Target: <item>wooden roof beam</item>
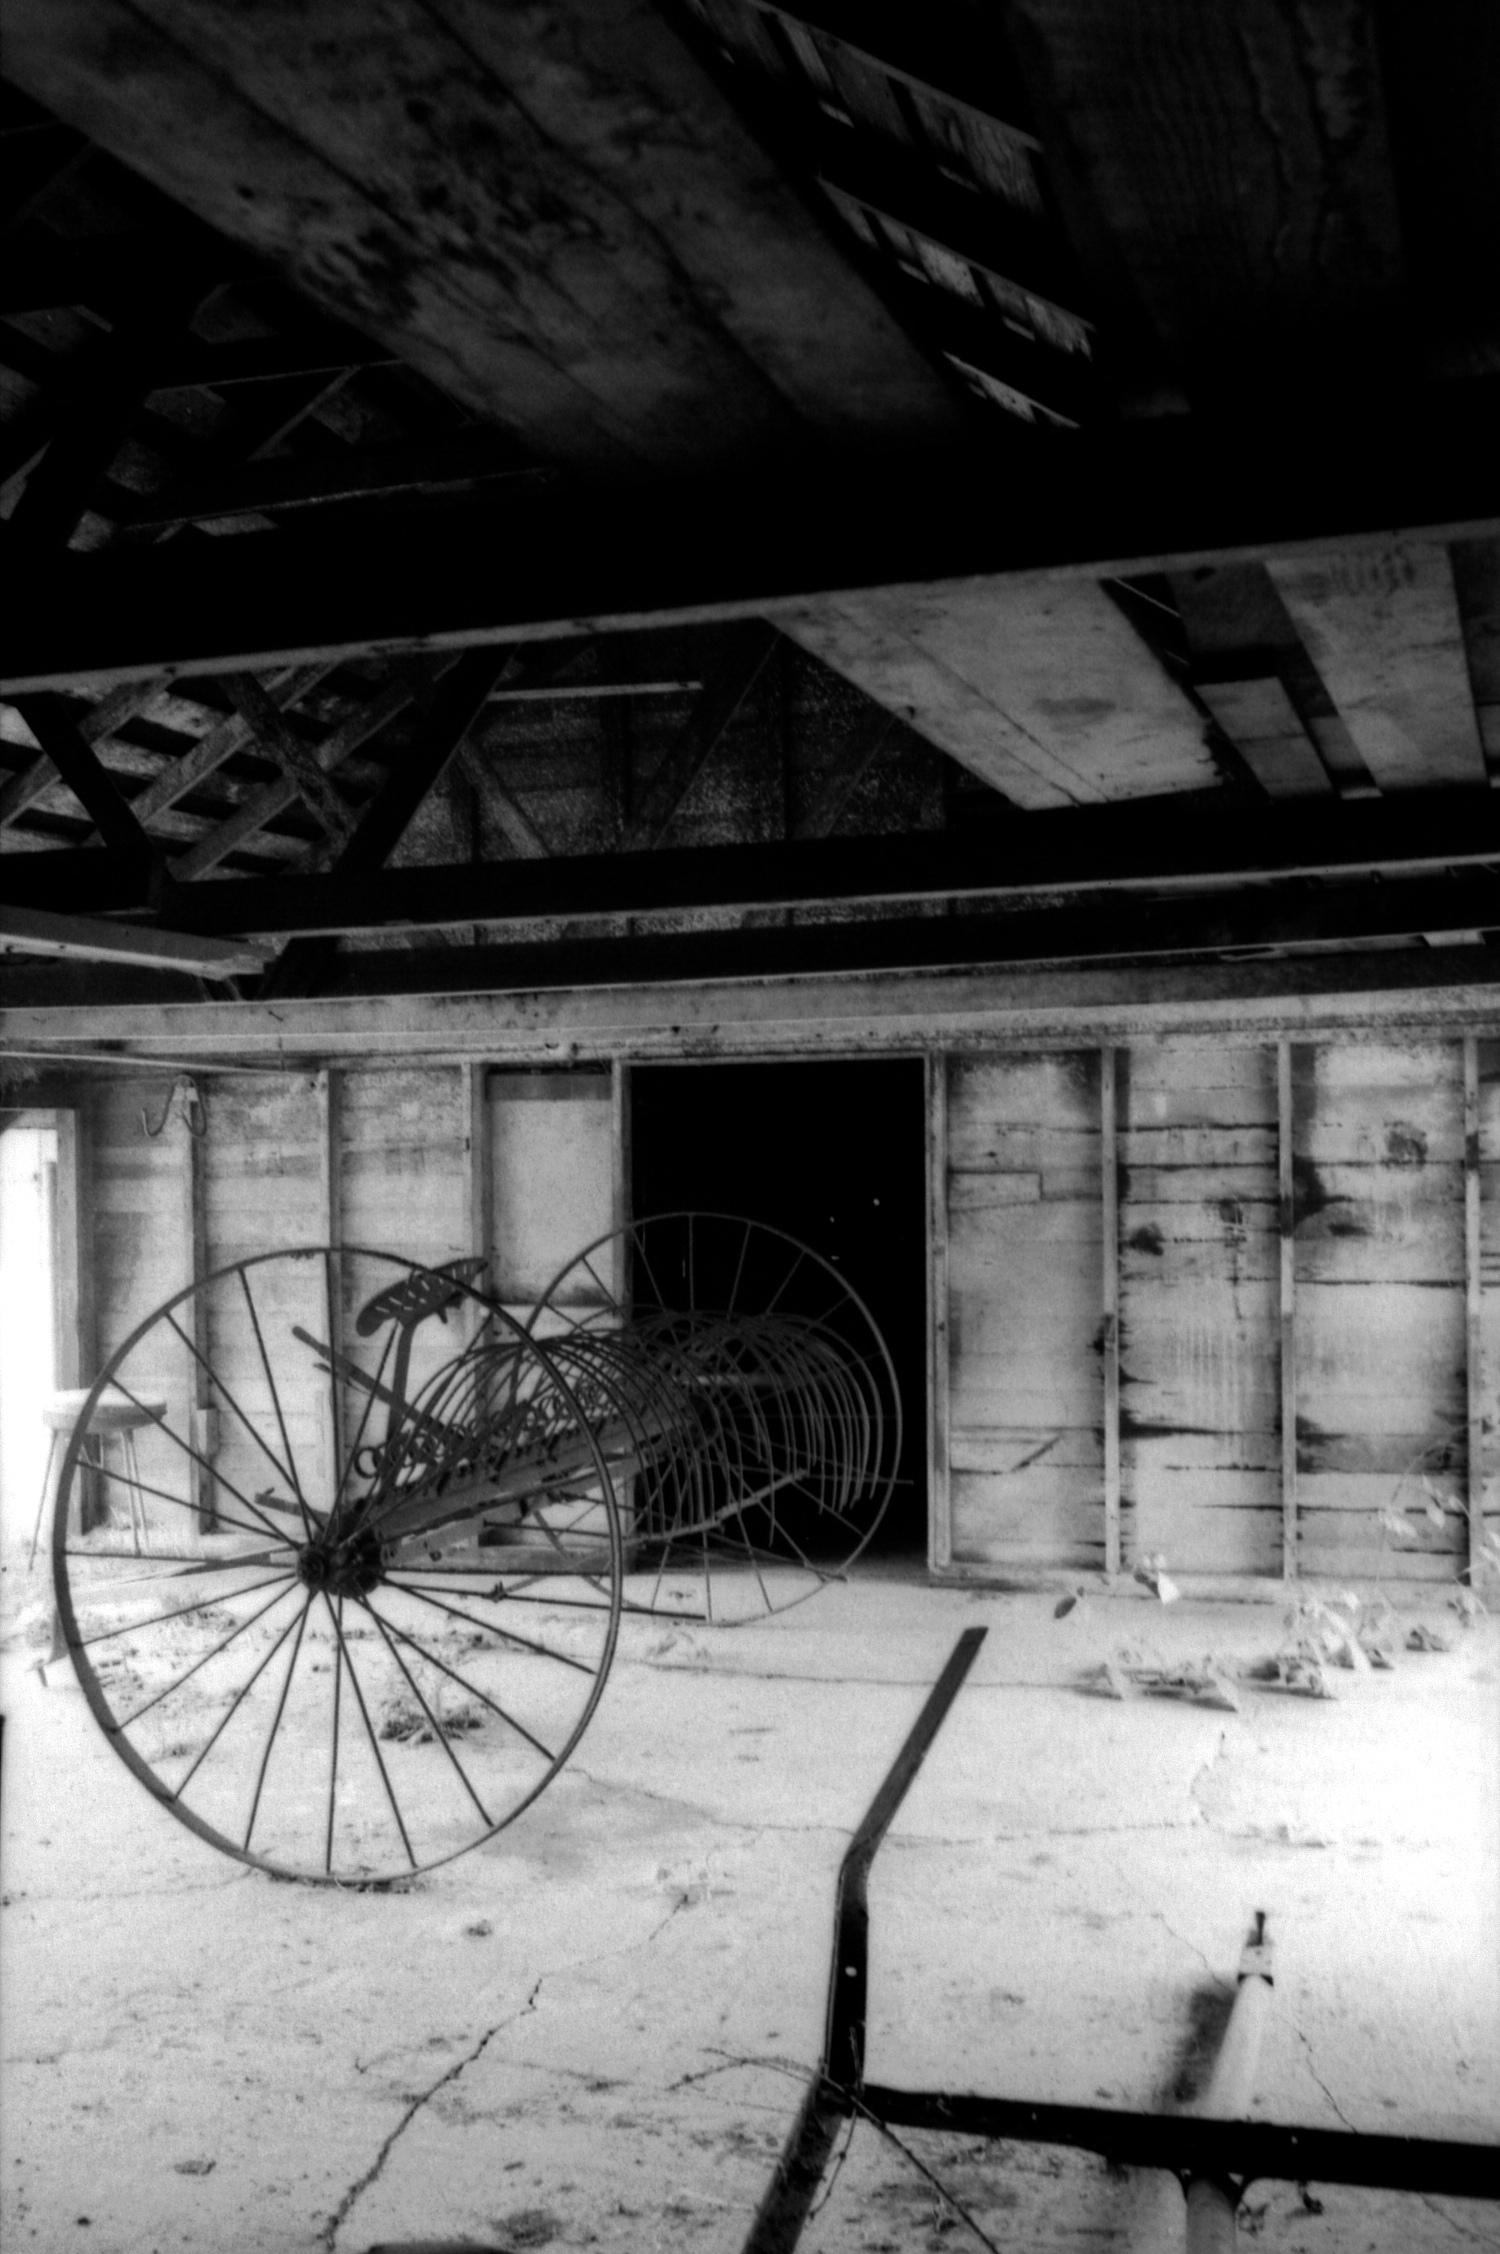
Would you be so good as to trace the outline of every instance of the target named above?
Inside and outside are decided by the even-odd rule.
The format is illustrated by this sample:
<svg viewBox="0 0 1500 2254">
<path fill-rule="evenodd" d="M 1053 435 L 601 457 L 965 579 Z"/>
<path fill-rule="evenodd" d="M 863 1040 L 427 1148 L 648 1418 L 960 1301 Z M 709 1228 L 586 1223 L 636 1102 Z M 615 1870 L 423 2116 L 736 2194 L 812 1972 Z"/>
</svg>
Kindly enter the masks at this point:
<svg viewBox="0 0 1500 2254">
<path fill-rule="evenodd" d="M 1500 794 L 1486 791 L 1407 793 L 1398 800 L 1224 806 L 1201 794 L 970 822 L 961 830 L 772 845 L 713 846 L 496 863 L 337 871 L 324 875 L 208 880 L 189 886 L 168 885 L 160 909 L 166 920 L 216 935 L 442 928 L 458 923 L 510 922 L 685 911 L 970 898 L 1024 900 L 1070 893 L 1238 885 L 1375 872 L 1396 876 L 1500 865 Z M 98 913 L 134 907 L 140 897 L 102 855 L 77 851 L 0 856 L 0 900 Z"/>
<path fill-rule="evenodd" d="M 1000 471 L 980 462 L 872 474 L 804 469 L 793 477 L 664 488 L 647 509 L 632 495 L 559 489 L 466 505 L 462 531 L 410 570 L 410 534 L 395 525 L 309 531 L 269 562 L 264 542 L 245 539 L 66 558 L 30 575 L 10 602 L 0 693 L 165 672 L 262 671 L 317 655 L 350 656 L 759 617 L 778 621 L 845 592 L 981 579 L 1121 577 L 1298 551 L 1326 555 L 1388 545 L 1393 523 L 1431 541 L 1500 533 L 1500 457 L 1491 443 L 1494 407 L 1487 385 L 1458 386 L 1392 450 L 1351 412 L 1340 429 L 1309 424 L 1304 443 L 1264 452 L 1249 431 L 1231 448 L 1189 428 L 1136 429 L 1081 444 L 1043 477 L 1018 463 Z"/>
</svg>

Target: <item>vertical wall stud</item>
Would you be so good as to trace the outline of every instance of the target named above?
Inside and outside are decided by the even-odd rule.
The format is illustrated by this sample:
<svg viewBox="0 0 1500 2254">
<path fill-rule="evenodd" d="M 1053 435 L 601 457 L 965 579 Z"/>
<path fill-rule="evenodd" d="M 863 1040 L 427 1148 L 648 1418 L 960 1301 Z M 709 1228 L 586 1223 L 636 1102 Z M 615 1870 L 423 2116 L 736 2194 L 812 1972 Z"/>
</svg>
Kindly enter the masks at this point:
<svg viewBox="0 0 1500 2254">
<path fill-rule="evenodd" d="M 631 1067 L 627 1061 L 615 1058 L 611 1071 L 612 1130 L 611 1134 L 613 1226 L 619 1231 L 634 1218 L 632 1191 L 633 1159 L 631 1090 Z M 616 1272 L 610 1277 L 610 1287 L 617 1300 L 622 1300 L 630 1284 L 624 1242 L 617 1236 L 614 1249 Z"/>
<path fill-rule="evenodd" d="M 342 1246 L 341 1121 L 341 1079 L 337 1071 L 325 1068 L 315 1075 L 320 1183 L 319 1233 L 325 1245 L 336 1249 Z M 321 1401 L 321 1420 L 330 1495 L 339 1483 L 344 1461 L 343 1388 L 339 1379 L 331 1373 Z M 327 1323 L 335 1367 L 344 1347 L 342 1262 L 336 1258 L 327 1265 L 330 1285 Z"/>
<path fill-rule="evenodd" d="M 950 1378 L 948 1237 L 949 1217 L 948 1144 L 948 1056 L 929 1053 L 925 1061 L 927 1106 L 928 1322 L 927 1410 L 928 1414 L 928 1548 L 930 1569 L 941 1572 L 952 1564 L 952 1538 L 949 1427 Z"/>
<path fill-rule="evenodd" d="M 1102 1273 L 1103 1449 L 1105 1573 L 1112 1578 L 1122 1571 L 1119 1322 L 1119 1248 L 1116 1051 L 1106 1046 L 1100 1053 L 1101 1194 L 1102 1206 Z"/>
<path fill-rule="evenodd" d="M 1471 1578 L 1478 1565 L 1480 1544 L 1484 1533 L 1484 1381 L 1482 1323 L 1480 1129 L 1480 1086 L 1477 1036 L 1470 1034 L 1463 1041 L 1464 1103 L 1466 1343 L 1467 1416 L 1467 1555 Z"/>
<path fill-rule="evenodd" d="M 491 1115 L 487 1088 L 489 1067 L 484 1061 L 463 1066 L 466 1084 L 467 1114 L 467 1170 L 466 1175 L 464 1240 L 468 1254 L 486 1261 L 486 1273 L 477 1278 L 481 1289 L 486 1287 L 488 1266 L 494 1256 L 493 1234 L 494 1205 Z"/>
<path fill-rule="evenodd" d="M 1295 1326 L 1295 1211 L 1291 1042 L 1284 1037 L 1277 1043 L 1278 1129 L 1278 1198 L 1280 1254 L 1280 1376 L 1282 1504 L 1282 1575 L 1288 1582 L 1296 1577 L 1298 1526 L 1297 1469 L 1297 1400 Z"/>
<path fill-rule="evenodd" d="M 188 1256 L 188 1281 L 196 1285 L 209 1273 L 206 1200 L 206 1132 L 194 1132 L 194 1122 L 204 1130 L 206 1117 L 197 1086 L 190 1078 L 180 1084 L 182 1151 L 180 1161 L 183 1202 L 183 1227 Z M 216 1483 L 210 1464 L 216 1449 L 214 1406 L 209 1370 L 208 1310 L 205 1296 L 199 1292 L 191 1301 L 196 1359 L 192 1375 L 192 1440 L 197 1454 L 190 1464 L 191 1497 L 201 1528 L 211 1531 L 216 1522 Z"/>
<path fill-rule="evenodd" d="M 96 1373 L 96 1346 L 93 1289 L 95 1266 L 93 1242 L 92 1141 L 86 1101 L 57 1113 L 57 1160 L 54 1251 L 57 1322 L 56 1382 L 62 1390 L 89 1386 Z"/>
</svg>

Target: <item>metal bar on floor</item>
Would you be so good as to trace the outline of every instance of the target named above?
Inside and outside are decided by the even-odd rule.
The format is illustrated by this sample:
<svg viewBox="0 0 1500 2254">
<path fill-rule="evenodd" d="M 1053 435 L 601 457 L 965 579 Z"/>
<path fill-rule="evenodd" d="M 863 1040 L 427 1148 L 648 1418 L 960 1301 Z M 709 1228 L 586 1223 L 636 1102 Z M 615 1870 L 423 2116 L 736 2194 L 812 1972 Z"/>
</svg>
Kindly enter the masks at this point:
<svg viewBox="0 0 1500 2254">
<path fill-rule="evenodd" d="M 831 2155 L 839 2124 L 851 2112 L 850 2092 L 862 2089 L 868 1979 L 868 1874 L 875 1855 L 971 1667 L 987 1630 L 973 1627 L 962 1633 L 899 1753 L 855 1833 L 841 1865 L 836 1897 L 834 1949 L 828 2001 L 824 2054 L 745 2243 L 744 2254 L 792 2254 Z"/>
</svg>

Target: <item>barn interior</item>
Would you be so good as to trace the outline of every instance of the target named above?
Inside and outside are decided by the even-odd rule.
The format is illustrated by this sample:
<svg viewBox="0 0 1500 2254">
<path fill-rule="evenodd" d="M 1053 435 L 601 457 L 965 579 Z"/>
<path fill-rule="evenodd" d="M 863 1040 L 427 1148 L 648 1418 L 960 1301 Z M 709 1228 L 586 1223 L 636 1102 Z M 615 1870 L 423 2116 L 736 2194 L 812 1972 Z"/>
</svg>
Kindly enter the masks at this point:
<svg viewBox="0 0 1500 2254">
<path fill-rule="evenodd" d="M 1199 2103 L 1255 1912 L 1280 1953 L 1256 2119 L 1493 2146 L 1500 2119 L 1500 1481 L 1500 279 L 1482 247 L 1500 225 L 1500 27 L 1488 9 L 1387 0 L 1140 0 L 797 0 L 10 1 L 0 65 L 0 230 L 0 1531 L 5 1594 L 5 2236 L 44 2247 L 745 2246 L 819 2057 L 838 1860 L 962 1627 L 988 1638 L 895 1826 L 872 1888 L 871 2080 L 1176 2115 Z M 81 1402 L 168 1300 L 296 1246 L 450 1266 L 528 1322 L 581 1249 L 673 1209 L 741 1216 L 843 1281 L 885 1340 L 900 1417 L 885 1515 L 853 1545 L 797 1522 L 817 1599 L 737 1625 L 627 1616 L 589 1738 L 543 1799 L 468 1855 L 387 1892 L 274 1886 L 171 1823 L 94 1727 L 46 1576 L 58 1396 Z M 879 2125 L 849 2112 L 803 2247 L 1183 2245 L 1175 2180 L 1077 2146 Z M 1479 2197 L 1263 2176 L 1238 2199 L 1239 2231 L 1293 2254 L 1497 2244 Z M 148 1377 L 194 1437 L 188 1539 L 208 1557 L 238 1465 L 210 1319 Z M 354 1358 L 359 1294 L 328 1289 L 324 1350 Z M 145 1541 L 172 1504 L 143 1435 Z M 286 1397 L 295 1432 L 325 1415 L 308 1365 Z M 113 1508 L 78 1478 L 80 1540 Z"/>
</svg>

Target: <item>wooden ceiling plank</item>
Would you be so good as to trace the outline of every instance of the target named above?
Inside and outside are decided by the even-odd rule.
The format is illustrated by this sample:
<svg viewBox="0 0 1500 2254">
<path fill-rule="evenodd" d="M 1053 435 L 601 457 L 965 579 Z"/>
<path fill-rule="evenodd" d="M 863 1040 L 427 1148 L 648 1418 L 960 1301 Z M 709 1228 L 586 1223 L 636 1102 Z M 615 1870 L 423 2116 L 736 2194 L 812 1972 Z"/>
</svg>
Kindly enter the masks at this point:
<svg viewBox="0 0 1500 2254">
<path fill-rule="evenodd" d="M 1037 748 L 1020 739 L 985 696 L 934 656 L 911 643 L 896 623 L 883 627 L 867 606 L 850 599 L 821 599 L 781 614 L 778 622 L 787 636 L 1017 806 L 1032 810 L 1064 807 L 1073 802 L 1065 781 L 1049 769 Z"/>
<path fill-rule="evenodd" d="M 1069 155 L 1087 177 L 1157 331 L 1190 380 L 1253 395 L 1263 411 L 1267 391 L 1301 396 L 1319 363 L 1353 367 L 1396 328 L 1404 279 L 1402 228 L 1390 158 L 1375 13 L 1348 7 L 1311 16 L 1271 4 L 1185 10 L 1177 0 L 1139 0 L 1123 11 L 1113 0 L 1018 0 L 1018 59 L 1027 78 L 1040 77 L 1065 111 Z"/>
<path fill-rule="evenodd" d="M 434 10 L 511 91 L 540 129 L 641 216 L 734 344 L 820 437 L 897 443 L 961 435 L 962 415 L 879 301 L 819 226 L 810 227 L 797 189 L 767 162 L 762 148 L 652 0 L 569 0 L 546 15 L 497 10 L 485 0 L 435 0 Z"/>
<path fill-rule="evenodd" d="M 8 28 L 7 70 L 31 92 L 218 230 L 273 262 L 307 294 L 393 347 L 458 400 L 514 430 L 534 452 L 613 476 L 762 458 L 796 440 L 805 396 L 827 434 L 920 443 L 954 438 L 962 424 L 951 392 L 759 151 L 718 90 L 644 4 L 599 24 L 582 5 L 562 36 L 513 12 L 497 27 L 476 10 L 447 25 L 436 8 L 398 0 L 375 16 L 346 0 L 251 23 L 235 5 L 154 0 L 149 15 L 118 0 L 17 0 Z M 698 131 L 685 134 L 673 98 L 691 80 Z M 587 118 L 565 83 L 570 67 L 588 86 Z M 678 193 L 660 167 L 695 183 Z M 737 221 L 749 225 L 754 256 L 746 254 Z"/>
<path fill-rule="evenodd" d="M 255 839 L 257 850 L 263 850 L 265 841 L 256 834 L 301 799 L 300 786 L 284 775 L 253 792 L 235 812 L 169 865 L 172 876 L 182 882 L 194 881 Z M 332 773 L 411 705 L 419 693 L 416 681 L 403 676 L 347 715 L 322 742 L 313 748 L 313 755 L 325 775 Z"/>
<path fill-rule="evenodd" d="M 1268 568 L 1307 649 L 1376 784 L 1385 791 L 1483 783 L 1486 773 L 1470 687 L 1453 572 L 1446 549 L 1438 542 L 1406 540 L 1325 558 L 1271 558 Z"/>
<path fill-rule="evenodd" d="M 1210 787 L 1218 780 L 1193 706 L 1096 581 L 1068 584 L 970 583 L 884 590 L 803 609 L 790 630 L 797 640 L 1022 807 L 1094 803 L 1118 797 Z"/>
<path fill-rule="evenodd" d="M 718 649 L 706 667 L 705 686 L 676 739 L 645 786 L 621 841 L 624 851 L 648 851 L 659 846 L 692 788 L 719 746 L 735 716 L 774 653 L 779 638 L 774 628 L 757 619 L 720 630 Z"/>
<path fill-rule="evenodd" d="M 1326 796 L 1333 792 L 1333 783 L 1278 676 L 1271 674 L 1251 678 L 1196 682 L 1198 693 L 1268 794 L 1273 798 Z"/>
</svg>

